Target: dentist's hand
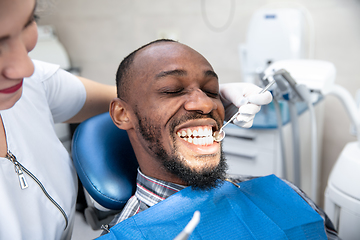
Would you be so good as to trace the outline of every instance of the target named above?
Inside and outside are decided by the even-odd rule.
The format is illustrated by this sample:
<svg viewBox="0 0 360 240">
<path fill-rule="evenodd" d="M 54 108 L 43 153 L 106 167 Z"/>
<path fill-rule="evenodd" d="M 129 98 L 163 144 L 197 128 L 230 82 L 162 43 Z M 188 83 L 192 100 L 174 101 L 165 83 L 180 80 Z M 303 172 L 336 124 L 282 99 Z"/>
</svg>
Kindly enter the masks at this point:
<svg viewBox="0 0 360 240">
<path fill-rule="evenodd" d="M 229 83 L 225 84 L 220 84 L 220 93 L 221 99 L 225 109 L 225 121 L 228 121 L 237 111 L 241 112 L 233 122 L 235 125 L 245 128 L 249 128 L 253 125 L 253 121 L 255 114 L 259 112 L 261 108 L 261 105 L 269 104 L 272 100 L 272 96 L 270 92 L 266 91 L 265 93 L 259 94 L 262 89 L 254 84 L 248 83 Z"/>
</svg>

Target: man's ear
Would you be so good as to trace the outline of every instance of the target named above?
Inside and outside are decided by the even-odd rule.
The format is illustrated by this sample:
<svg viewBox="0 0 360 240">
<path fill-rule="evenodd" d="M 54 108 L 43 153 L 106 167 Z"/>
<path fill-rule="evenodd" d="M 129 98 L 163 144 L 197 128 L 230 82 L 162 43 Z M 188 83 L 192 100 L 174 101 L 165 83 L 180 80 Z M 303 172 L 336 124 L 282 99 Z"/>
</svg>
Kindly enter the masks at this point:
<svg viewBox="0 0 360 240">
<path fill-rule="evenodd" d="M 129 112 L 127 107 L 128 107 L 126 103 L 120 99 L 119 98 L 114 98 L 110 104 L 110 107 L 109 112 L 112 119 L 115 125 L 119 128 L 125 130 L 127 130 L 133 127 L 132 123 L 130 119 Z"/>
</svg>

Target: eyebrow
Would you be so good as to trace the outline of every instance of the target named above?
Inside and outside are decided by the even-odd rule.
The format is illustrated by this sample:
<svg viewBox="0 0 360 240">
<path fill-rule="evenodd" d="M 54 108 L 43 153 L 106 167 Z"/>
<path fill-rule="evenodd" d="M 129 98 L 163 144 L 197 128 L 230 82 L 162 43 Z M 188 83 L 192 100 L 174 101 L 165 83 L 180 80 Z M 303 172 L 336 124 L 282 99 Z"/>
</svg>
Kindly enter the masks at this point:
<svg viewBox="0 0 360 240">
<path fill-rule="evenodd" d="M 37 2 L 35 2 L 34 7 L 29 17 L 24 26 L 25 27 L 28 23 L 29 25 L 29 23 L 32 19 L 34 15 L 36 8 Z M 3 42 L 9 39 L 10 37 L 9 35 L 5 35 L 7 36 L 0 37 L 0 42 Z"/>
<path fill-rule="evenodd" d="M 155 76 L 155 79 L 159 79 L 168 76 L 186 76 L 187 74 L 188 73 L 184 70 L 182 70 L 176 69 L 178 70 L 165 71 L 161 72 Z M 218 79 L 218 75 L 213 71 L 212 70 L 208 70 L 204 72 L 204 76 L 207 77 L 216 77 L 214 78 Z"/>
<path fill-rule="evenodd" d="M 156 75 L 155 78 L 158 79 L 168 76 L 186 76 L 187 74 L 188 73 L 184 70 L 176 69 L 177 70 L 163 71 L 161 72 Z"/>
<path fill-rule="evenodd" d="M 213 71 L 211 70 L 209 70 L 205 72 L 205 76 L 208 77 L 208 76 L 212 77 L 216 77 L 214 78 L 218 79 L 218 75 Z"/>
</svg>

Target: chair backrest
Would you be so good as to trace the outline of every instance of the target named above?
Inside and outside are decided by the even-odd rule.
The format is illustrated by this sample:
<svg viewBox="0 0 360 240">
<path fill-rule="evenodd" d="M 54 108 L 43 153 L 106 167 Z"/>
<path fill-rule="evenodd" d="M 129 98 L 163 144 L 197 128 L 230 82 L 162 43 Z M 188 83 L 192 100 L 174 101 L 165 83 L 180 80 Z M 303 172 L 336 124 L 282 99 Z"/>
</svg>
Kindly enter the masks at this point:
<svg viewBox="0 0 360 240">
<path fill-rule="evenodd" d="M 93 117 L 81 123 L 77 128 L 74 134 L 72 144 L 72 155 L 75 167 L 79 177 L 84 187 L 93 199 L 101 205 L 106 208 L 114 210 L 121 210 L 125 204 L 135 191 L 137 170 L 138 164 L 126 131 L 117 128 L 112 121 L 109 113 L 104 113 Z"/>
</svg>

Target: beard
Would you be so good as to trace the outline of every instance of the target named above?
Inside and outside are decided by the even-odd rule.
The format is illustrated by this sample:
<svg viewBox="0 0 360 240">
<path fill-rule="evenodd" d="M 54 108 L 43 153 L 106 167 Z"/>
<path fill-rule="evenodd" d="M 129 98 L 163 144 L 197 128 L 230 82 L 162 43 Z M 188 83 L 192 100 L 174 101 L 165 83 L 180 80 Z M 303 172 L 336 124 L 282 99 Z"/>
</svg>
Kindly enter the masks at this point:
<svg viewBox="0 0 360 240">
<path fill-rule="evenodd" d="M 181 123 L 192 119 L 207 118 L 212 118 L 220 125 L 221 120 L 219 118 L 215 118 L 212 113 L 205 115 L 197 113 L 189 113 L 185 115 L 180 119 L 171 123 L 170 124 L 170 136 L 172 136 L 172 149 L 169 154 L 165 149 L 161 141 L 162 137 L 160 125 L 156 125 L 156 121 L 140 116 L 139 111 L 135 110 L 135 114 L 139 120 L 138 132 L 142 135 L 143 139 L 147 141 L 149 149 L 155 154 L 162 165 L 167 171 L 176 176 L 188 185 L 195 189 L 202 190 L 209 190 L 218 187 L 226 177 L 227 163 L 222 150 L 222 146 L 221 144 L 220 160 L 218 165 L 214 167 L 205 167 L 200 170 L 195 170 L 184 164 L 186 161 L 180 157 L 176 146 L 175 127 Z M 205 158 L 208 156 L 203 156 Z"/>
<path fill-rule="evenodd" d="M 223 181 L 220 180 L 225 180 L 226 176 L 227 164 L 222 151 L 221 150 L 220 160 L 219 164 L 214 168 L 209 167 L 205 167 L 198 171 L 192 169 L 184 164 L 184 161 L 180 159 L 180 157 L 173 155 L 174 156 L 169 155 L 163 156 L 162 161 L 164 167 L 170 172 L 178 177 L 189 185 L 195 189 L 202 190 L 209 190 L 218 187 Z"/>
</svg>

